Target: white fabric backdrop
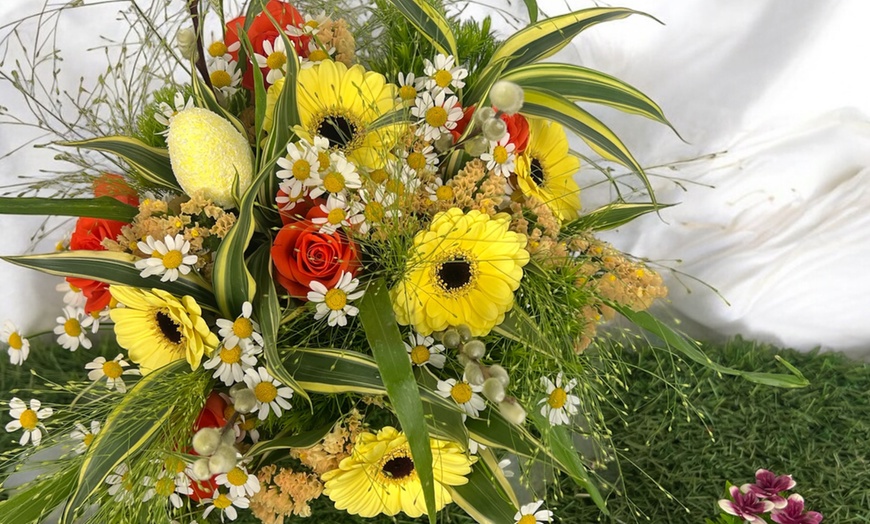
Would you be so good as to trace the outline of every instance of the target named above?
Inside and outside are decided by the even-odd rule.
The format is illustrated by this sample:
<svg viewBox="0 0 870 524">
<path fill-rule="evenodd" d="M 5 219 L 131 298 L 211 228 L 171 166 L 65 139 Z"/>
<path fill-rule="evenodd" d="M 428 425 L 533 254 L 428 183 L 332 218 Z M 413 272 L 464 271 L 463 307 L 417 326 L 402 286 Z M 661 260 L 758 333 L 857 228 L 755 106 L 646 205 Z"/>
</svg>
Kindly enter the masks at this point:
<svg viewBox="0 0 870 524">
<path fill-rule="evenodd" d="M 862 0 L 842 0 L 837 2 L 756 0 L 674 2 L 666 0 L 627 0 L 618 4 L 648 12 L 666 25 L 638 16 L 589 29 L 556 58 L 608 72 L 638 87 L 657 101 L 688 144 L 659 124 L 605 109 L 595 110 L 629 146 L 644 166 L 671 164 L 674 168 L 652 169 L 651 173 L 686 179 L 686 191 L 663 178 L 655 178 L 659 201 L 682 204 L 608 234 L 606 239 L 633 254 L 660 261 L 683 260 L 675 267 L 716 287 L 728 302 L 693 280 L 683 279 L 686 288 L 666 272 L 671 289 L 670 310 L 680 316 L 694 334 L 711 337 L 737 334 L 807 350 L 819 345 L 860 355 L 870 355 L 870 280 L 866 275 L 870 249 L 870 119 L 870 74 L 863 65 L 862 50 L 870 49 L 870 34 L 862 25 L 870 16 L 870 3 Z M 55 281 L 4 264 L 0 269 L 5 284 L 0 314 L 30 328 L 51 326 L 59 300 L 47 301 L 44 296 Z M 73 89 L 80 76 L 95 76 L 106 65 L 100 53 L 84 53 L 98 35 L 112 30 L 98 21 L 114 18 L 110 5 L 101 18 L 92 11 L 70 12 L 59 44 L 67 48 L 63 81 Z M 2 217 L 3 254 L 18 253 L 27 248 L 35 220 Z M 14 174 L 36 171 L 47 159 L 35 150 L 2 159 L 0 171 L 4 185 Z M 464 14 L 475 17 L 501 10 L 524 17 L 523 2 L 489 0 L 490 7 L 473 5 Z M 594 5 L 589 1 L 539 0 L 543 12 L 552 15 Z M 23 8 L 35 9 L 28 0 L 7 0 L 0 8 L 0 21 L 20 16 Z M 0 127 L 0 155 L 27 140 L 17 130 Z M 584 205 L 590 210 L 610 197 L 600 186 L 584 193 Z M 3 106 L 14 106 L 15 92 L 2 84 L 0 96 Z M 498 20 L 496 25 L 508 35 L 510 25 Z"/>
</svg>

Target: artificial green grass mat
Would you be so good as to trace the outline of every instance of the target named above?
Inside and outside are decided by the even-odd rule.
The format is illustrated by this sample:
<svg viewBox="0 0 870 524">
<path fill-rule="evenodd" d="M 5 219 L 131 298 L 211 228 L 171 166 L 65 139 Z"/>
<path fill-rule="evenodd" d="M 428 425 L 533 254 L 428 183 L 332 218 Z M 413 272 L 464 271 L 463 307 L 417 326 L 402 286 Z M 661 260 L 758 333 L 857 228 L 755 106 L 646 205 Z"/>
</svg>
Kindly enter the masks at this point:
<svg viewBox="0 0 870 524">
<path fill-rule="evenodd" d="M 723 346 L 705 346 L 705 351 L 716 361 L 737 369 L 782 372 L 772 356 L 779 354 L 799 368 L 811 383 L 806 389 L 787 390 L 754 384 L 735 377 L 721 377 L 698 364 L 682 363 L 675 379 L 696 386 L 688 395 L 693 407 L 705 413 L 707 424 L 696 417 L 687 417 L 687 411 L 665 393 L 663 383 L 637 371 L 627 378 L 628 415 L 607 412 L 616 448 L 635 463 L 620 463 L 628 497 L 611 497 L 607 503 L 612 516 L 602 517 L 588 499 L 566 480 L 560 498 L 548 498 L 548 506 L 562 523 L 601 522 L 613 523 L 634 522 L 697 524 L 717 514 L 716 500 L 722 495 L 726 481 L 740 484 L 753 481 L 755 469 L 766 468 L 778 474 L 792 474 L 808 508 L 824 513 L 827 523 L 870 523 L 870 365 L 854 361 L 838 354 L 802 354 L 737 339 Z M 48 341 L 35 343 L 24 370 L 0 361 L 0 398 L 9 399 L 17 388 L 41 390 L 39 398 L 52 397 L 50 401 L 64 400 L 45 391 L 43 378 L 56 382 L 84 378 L 84 365 L 95 357 L 97 350 L 68 353 Z M 328 499 L 320 499 L 309 522 L 351 523 L 424 522 L 406 518 L 359 519 L 331 509 Z M 628 365 L 651 370 L 660 352 L 648 348 L 622 356 Z M 439 514 L 438 522 L 464 524 L 472 521 L 453 505 Z M 16 435 L 4 435 L 0 449 L 11 449 Z M 113 349 L 106 346 L 101 353 L 111 358 Z M 30 392 L 14 393 L 28 400 Z M 28 369 L 35 369 L 41 377 L 33 377 Z"/>
</svg>

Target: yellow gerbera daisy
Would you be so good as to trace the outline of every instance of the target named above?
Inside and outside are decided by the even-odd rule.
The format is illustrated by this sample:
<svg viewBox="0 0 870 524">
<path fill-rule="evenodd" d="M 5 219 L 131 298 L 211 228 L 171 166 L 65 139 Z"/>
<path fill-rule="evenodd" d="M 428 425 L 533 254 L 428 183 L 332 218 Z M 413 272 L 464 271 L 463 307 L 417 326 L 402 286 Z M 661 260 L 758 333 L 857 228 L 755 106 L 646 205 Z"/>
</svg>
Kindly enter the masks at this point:
<svg viewBox="0 0 870 524">
<path fill-rule="evenodd" d="M 123 286 L 110 286 L 111 296 L 125 306 L 112 309 L 110 313 L 119 345 L 128 350 L 130 359 L 139 364 L 143 376 L 175 360 L 185 358 L 193 370 L 198 368 L 203 355 L 210 355 L 219 342 L 217 336 L 211 332 L 201 314 L 201 308 L 191 296 L 185 296 L 180 300 L 169 293 L 158 289 L 146 290 Z"/>
<path fill-rule="evenodd" d="M 484 336 L 495 326 L 502 322 L 505 314 L 512 306 L 514 298 L 513 293 L 518 287 L 523 274 L 523 268 L 529 260 L 525 236 L 508 230 L 510 217 L 504 213 L 492 217 L 475 209 L 465 214 L 458 207 L 436 214 L 428 229 L 417 233 L 404 277 L 392 290 L 393 308 L 399 323 L 405 325 L 412 324 L 417 331 L 424 335 L 443 330 L 450 326 L 467 325 L 474 336 Z"/>
<path fill-rule="evenodd" d="M 357 166 L 375 169 L 382 167 L 386 161 L 385 152 L 391 150 L 396 141 L 399 131 L 396 126 L 386 126 L 369 132 L 366 127 L 381 116 L 396 109 L 398 88 L 388 83 L 383 75 L 368 71 L 358 64 L 349 68 L 340 62 L 326 61 L 300 71 L 297 78 L 297 94 L 298 106 L 303 132 L 308 134 L 309 142 L 315 134 L 328 139 L 331 147 L 342 152 Z"/>
<path fill-rule="evenodd" d="M 520 191 L 526 196 L 533 196 L 546 203 L 556 216 L 564 220 L 570 220 L 578 217 L 581 207 L 580 190 L 573 177 L 581 167 L 577 157 L 569 153 L 568 139 L 562 126 L 558 123 L 536 118 L 529 118 L 529 141 L 526 150 L 516 160 L 515 170 Z"/>
<path fill-rule="evenodd" d="M 405 434 L 392 427 L 385 427 L 376 434 L 364 431 L 358 435 L 351 455 L 341 461 L 339 468 L 322 474 L 325 485 L 323 493 L 334 502 L 337 508 L 367 518 L 380 514 L 395 515 L 401 511 L 412 517 L 419 517 L 427 511 L 421 485 Z M 429 439 L 433 457 L 432 464 L 435 483 L 435 505 L 437 511 L 453 501 L 447 486 L 465 485 L 475 459 L 467 455 L 458 444 L 450 441 Z"/>
</svg>

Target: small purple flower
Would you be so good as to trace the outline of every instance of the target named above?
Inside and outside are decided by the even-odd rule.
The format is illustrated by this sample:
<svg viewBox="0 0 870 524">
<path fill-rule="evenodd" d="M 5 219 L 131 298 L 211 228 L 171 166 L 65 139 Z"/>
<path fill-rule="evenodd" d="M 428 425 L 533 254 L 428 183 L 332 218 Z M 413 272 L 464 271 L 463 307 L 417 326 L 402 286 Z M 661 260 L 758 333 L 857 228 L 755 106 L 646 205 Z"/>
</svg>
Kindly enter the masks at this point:
<svg viewBox="0 0 870 524">
<path fill-rule="evenodd" d="M 770 512 L 774 507 L 773 503 L 767 500 L 759 500 L 757 496 L 751 492 L 743 493 L 737 486 L 732 486 L 729 491 L 733 501 L 722 499 L 718 501 L 719 506 L 727 513 L 739 517 L 745 521 L 755 524 L 763 524 L 766 522 L 759 515 Z"/>
<path fill-rule="evenodd" d="M 760 499 L 766 499 L 771 501 L 776 509 L 781 509 L 786 507 L 786 499 L 779 494 L 782 492 L 792 489 L 796 484 L 791 475 L 776 476 L 774 473 L 764 469 L 759 469 L 756 473 L 756 484 L 747 484 L 741 487 L 744 492 L 748 491 L 755 494 Z"/>
<path fill-rule="evenodd" d="M 799 494 L 791 494 L 787 500 L 787 504 L 784 509 L 778 510 L 771 514 L 771 519 L 778 524 L 819 524 L 823 519 L 823 514 L 814 511 L 804 512 L 804 500 Z"/>
</svg>

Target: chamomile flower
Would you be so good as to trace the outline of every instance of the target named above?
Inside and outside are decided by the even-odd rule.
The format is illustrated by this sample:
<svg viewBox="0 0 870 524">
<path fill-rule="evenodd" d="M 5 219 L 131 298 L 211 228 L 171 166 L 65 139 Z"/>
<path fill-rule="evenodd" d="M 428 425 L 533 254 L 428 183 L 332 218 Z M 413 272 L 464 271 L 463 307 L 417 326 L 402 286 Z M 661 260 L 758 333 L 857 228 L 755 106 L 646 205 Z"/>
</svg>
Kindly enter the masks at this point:
<svg viewBox="0 0 870 524">
<path fill-rule="evenodd" d="M 300 66 L 303 68 L 308 68 L 326 60 L 331 60 L 334 55 L 336 50 L 334 46 L 329 48 L 321 47 L 318 43 L 313 40 L 311 40 L 308 45 L 308 56 L 301 61 Z"/>
<path fill-rule="evenodd" d="M 553 512 L 548 510 L 538 510 L 544 504 L 543 500 L 539 500 L 534 502 L 521 506 L 520 510 L 515 514 L 514 519 L 517 524 L 542 524 L 552 522 Z"/>
<path fill-rule="evenodd" d="M 76 454 L 83 454 L 91 444 L 101 429 L 101 425 L 99 421 L 91 421 L 89 429 L 80 423 L 75 423 L 75 428 L 77 428 L 70 433 L 70 438 L 78 442 L 78 443 L 73 450 Z"/>
<path fill-rule="evenodd" d="M 107 307 L 102 310 L 90 312 L 89 316 L 93 319 L 90 327 L 92 333 L 97 333 L 99 330 L 102 323 L 111 321 L 110 312 L 110 307 Z"/>
<path fill-rule="evenodd" d="M 209 76 L 211 83 L 215 90 L 225 98 L 233 95 L 238 91 L 241 80 L 241 73 L 235 61 L 218 58 L 212 62 Z"/>
<path fill-rule="evenodd" d="M 218 475 L 215 480 L 218 486 L 222 486 L 228 488 L 231 497 L 250 497 L 259 492 L 261 487 L 258 479 L 256 475 L 248 473 L 242 466 L 236 466 L 227 473 Z"/>
<path fill-rule="evenodd" d="M 174 96 L 173 107 L 163 101 L 158 105 L 159 111 L 154 113 L 154 119 L 159 123 L 167 128 L 159 134 L 167 135 L 169 131 L 169 126 L 174 116 L 183 111 L 194 107 L 194 98 L 185 99 L 183 92 L 176 92 Z"/>
<path fill-rule="evenodd" d="M 180 495 L 190 496 L 193 492 L 188 480 L 186 483 L 177 481 L 177 476 L 171 475 L 164 471 L 155 479 L 146 476 L 143 480 L 143 485 L 150 487 L 144 494 L 142 500 L 146 502 L 157 496 L 167 499 L 173 508 L 179 509 L 183 506 L 184 502 Z M 181 475 L 186 479 L 186 475 Z"/>
<path fill-rule="evenodd" d="M 426 185 L 425 189 L 429 199 L 433 202 L 442 201 L 451 201 L 454 197 L 454 191 L 452 186 L 445 185 L 440 177 L 436 177 L 433 182 Z"/>
<path fill-rule="evenodd" d="M 399 87 L 398 96 L 396 100 L 398 103 L 402 103 L 408 106 L 413 104 L 420 90 L 422 90 L 425 84 L 425 79 L 421 78 L 416 78 L 413 73 L 409 73 L 406 75 L 401 72 L 398 75 L 398 83 Z"/>
<path fill-rule="evenodd" d="M 54 328 L 54 333 L 58 335 L 57 342 L 70 351 L 75 351 L 81 346 L 89 350 L 92 346 L 91 341 L 87 338 L 85 328 L 89 327 L 93 321 L 93 317 L 85 313 L 83 309 L 66 306 L 63 310 L 64 316 L 55 319 L 59 325 Z"/>
<path fill-rule="evenodd" d="M 290 409 L 291 405 L 288 401 L 293 395 L 293 390 L 289 387 L 285 386 L 271 376 L 265 367 L 260 367 L 256 369 L 252 368 L 245 370 L 244 382 L 255 394 L 259 408 L 258 417 L 261 420 L 265 420 L 268 416 L 270 406 L 277 417 L 281 418 L 283 411 Z"/>
<path fill-rule="evenodd" d="M 348 190 L 361 188 L 361 179 L 353 163 L 349 162 L 344 155 L 339 152 L 334 152 L 329 155 L 330 162 L 328 167 L 321 166 L 321 170 L 316 184 L 310 193 L 310 198 L 316 198 L 326 193 L 342 197 L 346 196 Z"/>
<path fill-rule="evenodd" d="M 434 92 L 440 92 L 453 93 L 455 89 L 461 89 L 465 84 L 463 79 L 467 77 L 468 71 L 466 68 L 455 66 L 455 58 L 451 55 L 438 54 L 432 63 L 428 59 L 424 59 L 424 73 L 429 76 L 425 83 L 426 88 Z"/>
<path fill-rule="evenodd" d="M 442 91 L 433 96 L 430 92 L 423 92 L 415 101 L 415 106 L 411 108 L 412 115 L 418 119 L 417 124 L 416 134 L 425 140 L 436 140 L 444 133 L 448 132 L 456 127 L 457 123 L 463 116 L 463 112 L 456 96 L 452 95 L 448 96 L 446 92 Z"/>
<path fill-rule="evenodd" d="M 476 441 L 472 439 L 469 439 L 468 446 L 468 451 L 470 455 L 476 455 L 480 451 L 487 449 L 487 446 Z"/>
<path fill-rule="evenodd" d="M 90 370 L 87 377 L 92 381 L 96 381 L 104 377 L 106 378 L 106 386 L 108 390 L 115 389 L 120 393 L 125 393 L 127 389 L 126 384 L 121 375 L 131 375 L 140 376 L 141 372 L 136 369 L 124 369 L 131 365 L 123 359 L 123 354 L 119 354 L 112 360 L 107 360 L 101 356 L 97 357 L 91 362 L 85 365 L 85 369 Z"/>
<path fill-rule="evenodd" d="M 283 39 L 278 35 L 273 41 L 263 40 L 263 54 L 254 53 L 254 57 L 258 66 L 262 69 L 268 67 L 269 71 L 265 79 L 269 84 L 273 84 L 278 80 L 284 77 L 287 60 L 287 55 Z"/>
<path fill-rule="evenodd" d="M 345 199 L 330 195 L 327 200 L 327 204 L 321 204 L 319 209 L 328 215 L 321 217 L 315 217 L 311 219 L 312 224 L 321 226 L 319 232 L 326 234 L 331 234 L 341 227 L 349 228 L 361 225 L 365 221 L 364 208 L 361 203 L 354 201 L 349 202 Z"/>
<path fill-rule="evenodd" d="M 401 212 L 396 205 L 396 194 L 386 191 L 380 186 L 377 187 L 364 189 L 359 193 L 362 203 L 362 212 L 365 219 L 359 226 L 359 233 L 365 235 L 373 225 L 382 224 L 386 219 L 401 216 Z"/>
<path fill-rule="evenodd" d="M 307 299 L 316 305 L 315 321 L 327 317 L 328 326 L 347 326 L 347 316 L 356 316 L 359 311 L 357 307 L 350 305 L 351 301 L 361 298 L 364 294 L 364 290 L 356 291 L 360 281 L 347 272 L 342 272 L 338 281 L 333 289 L 328 289 L 321 283 L 317 281 L 311 281 L 310 286 L 312 291 L 307 294 Z"/>
<path fill-rule="evenodd" d="M 317 35 L 323 25 L 329 21 L 329 18 L 323 10 L 321 12 L 314 16 L 306 14 L 302 23 L 300 26 L 290 25 L 286 26 L 285 30 L 288 36 L 294 37 L 311 36 Z"/>
<path fill-rule="evenodd" d="M 133 494 L 134 484 L 129 470 L 129 466 L 125 463 L 121 463 L 114 469 L 113 473 L 106 476 L 105 481 L 109 486 L 108 491 L 109 495 L 117 502 L 129 504 L 133 501 Z"/>
<path fill-rule="evenodd" d="M 146 278 L 155 275 L 162 275 L 161 282 L 171 282 L 179 279 L 179 274 L 185 275 L 191 272 L 191 266 L 197 263 L 198 257 L 188 253 L 190 249 L 190 242 L 184 239 L 184 235 L 178 234 L 174 236 L 168 235 L 162 240 L 155 240 L 152 236 L 148 235 L 145 242 L 137 242 L 138 250 L 151 257 L 136 261 L 135 267 L 141 271 L 139 276 Z"/>
<path fill-rule="evenodd" d="M 511 478 L 515 476 L 515 472 L 511 469 L 511 462 L 510 458 L 506 458 L 499 461 L 497 465 L 502 472 L 505 478 Z"/>
<path fill-rule="evenodd" d="M 441 344 L 436 344 L 434 338 L 430 336 L 425 336 L 418 333 L 412 333 L 409 337 L 410 344 L 406 342 L 403 342 L 413 364 L 417 366 L 422 367 L 430 364 L 440 369 L 444 367 L 446 356 L 442 354 L 446 348 Z"/>
<path fill-rule="evenodd" d="M 68 281 L 64 280 L 54 288 L 60 293 L 64 293 L 63 300 L 64 304 L 74 307 L 84 307 L 87 300 L 82 291 L 82 290 L 72 285 Z"/>
<path fill-rule="evenodd" d="M 250 502 L 248 498 L 244 497 L 233 497 L 227 494 L 221 493 L 216 489 L 211 499 L 205 499 L 201 502 L 207 506 L 203 514 L 203 518 L 207 518 L 216 508 L 220 513 L 222 523 L 226 517 L 233 521 L 239 517 L 236 508 L 246 509 L 250 506 Z"/>
<path fill-rule="evenodd" d="M 409 167 L 418 173 L 425 171 L 434 171 L 438 163 L 438 157 L 432 145 L 428 145 L 419 150 L 405 151 L 403 154 L 405 162 Z"/>
<path fill-rule="evenodd" d="M 231 53 L 239 50 L 241 46 L 241 42 L 234 42 L 231 46 L 227 46 L 224 41 L 216 40 L 211 43 L 206 50 L 211 59 L 221 59 L 228 61 L 232 59 Z"/>
<path fill-rule="evenodd" d="M 9 414 L 14 419 L 5 426 L 7 432 L 13 432 L 23 428 L 24 432 L 19 441 L 19 445 L 23 446 L 31 441 L 35 447 L 40 445 L 42 437 L 42 432 L 45 428 L 42 422 L 54 413 L 51 407 L 42 408 L 40 400 L 34 399 L 30 400 L 29 409 L 24 401 L 14 396 L 9 403 L 10 410 Z"/>
<path fill-rule="evenodd" d="M 485 162 L 487 169 L 496 172 L 497 174 L 506 178 L 509 177 L 515 168 L 515 145 L 509 142 L 510 136 L 507 134 L 497 142 L 493 141 L 490 142 L 490 148 L 488 152 L 481 155 L 480 159 Z"/>
<path fill-rule="evenodd" d="M 452 378 L 445 380 L 439 380 L 437 384 L 437 393 L 444 398 L 450 398 L 460 406 L 464 412 L 462 417 L 464 422 L 467 415 L 477 417 L 481 411 L 485 408 L 485 402 L 479 393 L 482 391 L 482 387 L 477 385 L 472 385 L 464 380 L 458 381 Z"/>
<path fill-rule="evenodd" d="M 296 143 L 288 143 L 286 147 L 287 155 L 278 159 L 277 163 L 280 168 L 275 174 L 281 181 L 281 189 L 293 200 L 298 199 L 311 185 L 316 184 L 319 178 L 318 174 L 321 167 L 319 160 L 319 153 L 316 147 L 303 140 Z"/>
<path fill-rule="evenodd" d="M 577 384 L 577 379 L 570 379 L 567 383 L 563 385 L 563 375 L 560 371 L 553 382 L 547 377 L 541 377 L 541 383 L 546 389 L 547 396 L 538 402 L 541 407 L 540 411 L 543 416 L 547 417 L 552 425 L 567 425 L 570 421 L 570 416 L 577 413 L 580 399 L 576 396 L 569 393 Z"/>
<path fill-rule="evenodd" d="M 259 419 L 255 416 L 238 414 L 237 421 L 235 427 L 237 435 L 237 442 L 242 441 L 246 436 L 250 436 L 252 442 L 255 444 L 259 441 L 260 436 L 258 428 Z"/>
<path fill-rule="evenodd" d="M 218 378 L 227 386 L 244 381 L 245 370 L 255 367 L 258 362 L 256 355 L 262 352 L 261 348 L 252 345 L 245 349 L 238 345 L 232 346 L 224 344 L 219 350 L 215 352 L 214 356 L 202 365 L 206 369 L 214 369 L 213 378 Z"/>
<path fill-rule="evenodd" d="M 216 323 L 219 329 L 219 334 L 223 339 L 224 346 L 231 348 L 238 346 L 244 349 L 248 349 L 254 346 L 263 346 L 263 340 L 262 336 L 259 332 L 260 328 L 258 323 L 250 319 L 252 312 L 252 303 L 245 301 L 242 306 L 242 313 L 233 321 L 225 319 L 218 319 Z"/>
<path fill-rule="evenodd" d="M 17 328 L 10 320 L 6 320 L 3 324 L 2 330 L 0 330 L 0 340 L 8 345 L 7 351 L 12 365 L 22 365 L 28 359 L 30 346 L 29 341 L 21 335 Z"/>
</svg>

